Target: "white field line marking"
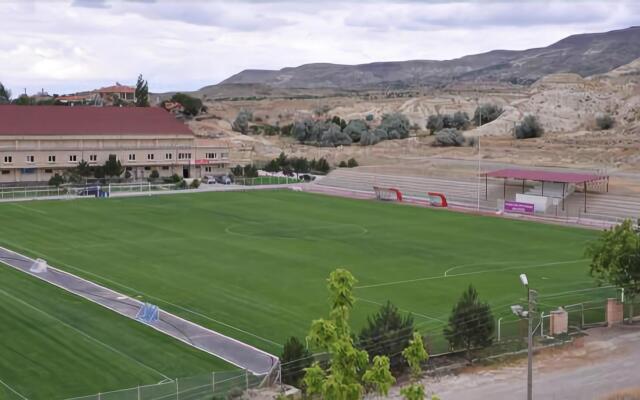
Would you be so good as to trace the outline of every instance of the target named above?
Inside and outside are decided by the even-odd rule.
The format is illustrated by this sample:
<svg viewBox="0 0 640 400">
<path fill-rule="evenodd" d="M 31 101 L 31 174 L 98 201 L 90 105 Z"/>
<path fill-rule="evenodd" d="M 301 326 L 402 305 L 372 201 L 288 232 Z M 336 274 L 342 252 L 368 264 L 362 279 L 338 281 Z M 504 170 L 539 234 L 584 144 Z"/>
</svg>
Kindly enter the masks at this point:
<svg viewBox="0 0 640 400">
<path fill-rule="evenodd" d="M 421 317 L 427 319 L 443 323 L 446 322 L 442 320 L 434 317 L 431 317 L 427 315 L 415 312 L 410 310 L 399 308 L 398 308 L 400 311 Z M 356 297 L 356 299 L 362 301 L 380 306 L 383 306 L 384 304 L 372 300 L 361 298 L 363 297 Z"/>
<path fill-rule="evenodd" d="M 2 380 L 0 378 L 0 383 L 12 392 L 24 400 L 29 400 L 29 399 L 17 391 L 9 385 Z"/>
<path fill-rule="evenodd" d="M 158 300 L 164 303 L 201 317 L 208 320 L 237 331 L 282 348 L 284 347 L 284 345 L 270 340 L 242 329 L 220 321 L 198 312 L 170 302 L 161 298 L 154 296 L 148 294 L 131 287 L 118 282 L 95 273 L 90 272 L 63 262 L 54 258 L 49 257 L 43 253 L 25 248 L 11 243 L 12 247 L 20 248 L 46 259 L 53 261 L 57 264 L 65 266 L 88 275 L 96 277 L 105 281 L 126 289 L 132 292 L 137 293 L 152 299 Z M 272 357 L 272 355 L 250 345 L 229 337 L 220 333 L 216 332 L 219 335 L 224 336 L 248 347 L 252 348 Z M 92 284 L 98 285 L 94 282 L 88 281 L 76 275 L 73 276 L 84 280 Z M 176 315 L 173 315 L 176 317 L 192 323 Z M 3 239 L 4 242 L 9 243 L 5 240 Z M 12 251 L 10 249 L 5 250 Z M 112 290 L 107 288 L 105 289 Z"/>
<path fill-rule="evenodd" d="M 606 285 L 608 286 L 603 286 L 592 288 L 588 288 L 569 291 L 562 292 L 558 292 L 545 295 L 540 295 L 537 297 L 542 298 L 549 298 L 562 297 L 576 293 L 591 291 L 599 290 L 604 289 L 614 288 L 617 286 L 611 285 Z"/>
<path fill-rule="evenodd" d="M 129 359 L 142 366 L 160 375 L 166 379 L 171 379 L 160 371 L 138 360 L 103 342 L 87 333 L 82 331 L 75 327 L 61 320 L 33 305 L 12 295 L 4 290 L 0 289 L 0 293 L 1 293 L 19 303 L 23 304 L 23 305 L 41 313 L 58 322 L 64 326 L 99 344 L 108 349 L 124 357 Z"/>
<path fill-rule="evenodd" d="M 523 269 L 532 268 L 575 263 L 582 261 L 586 261 L 589 259 L 576 259 L 576 260 L 546 263 L 542 264 L 518 266 L 496 269 L 476 271 L 447 275 L 440 275 L 406 280 L 389 282 L 369 285 L 356 286 L 355 289 L 362 289 L 397 285 L 422 281 L 440 279 L 478 274 L 504 271 L 516 269 Z"/>
<path fill-rule="evenodd" d="M 39 213 L 44 215 L 49 214 L 46 212 L 38 209 L 27 207 L 19 203 L 9 203 L 16 207 L 24 210 L 30 212 L 34 212 Z"/>
</svg>

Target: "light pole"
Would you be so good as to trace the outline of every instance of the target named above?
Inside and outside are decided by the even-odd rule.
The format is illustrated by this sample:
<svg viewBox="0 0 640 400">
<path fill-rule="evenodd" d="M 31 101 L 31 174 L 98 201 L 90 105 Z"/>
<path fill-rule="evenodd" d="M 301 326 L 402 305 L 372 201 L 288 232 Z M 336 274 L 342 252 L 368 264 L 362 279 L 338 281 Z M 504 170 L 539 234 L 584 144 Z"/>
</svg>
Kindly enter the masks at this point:
<svg viewBox="0 0 640 400">
<path fill-rule="evenodd" d="M 520 274 L 520 280 L 527 291 L 527 311 L 524 311 L 523 307 L 519 305 L 510 306 L 513 313 L 522 318 L 526 318 L 528 323 L 528 360 L 527 383 L 527 400 L 532 400 L 532 388 L 533 356 L 533 322 L 532 315 L 534 312 L 536 303 L 537 291 L 530 288 L 526 274 Z"/>
</svg>

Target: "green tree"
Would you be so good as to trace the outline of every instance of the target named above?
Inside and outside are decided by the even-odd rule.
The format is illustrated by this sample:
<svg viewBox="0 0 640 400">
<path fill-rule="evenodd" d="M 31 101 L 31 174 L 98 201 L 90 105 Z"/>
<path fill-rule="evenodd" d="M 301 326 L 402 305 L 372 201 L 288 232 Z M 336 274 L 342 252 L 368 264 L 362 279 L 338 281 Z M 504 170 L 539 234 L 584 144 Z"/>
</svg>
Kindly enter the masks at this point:
<svg viewBox="0 0 640 400">
<path fill-rule="evenodd" d="M 358 343 L 359 347 L 365 349 L 371 357 L 379 355 L 385 355 L 389 358 L 392 369 L 399 371 L 405 366 L 401 352 L 409 344 L 410 338 L 410 333 L 413 332 L 414 321 L 412 315 L 403 315 L 394 304 L 388 301 L 375 314 L 368 316 L 366 325 L 361 331 L 358 337 Z"/>
<path fill-rule="evenodd" d="M 92 169 L 88 162 L 83 159 L 79 162 L 75 168 L 75 169 L 74 173 L 81 177 L 90 177 L 93 173 Z"/>
<path fill-rule="evenodd" d="M 117 177 L 121 175 L 124 171 L 123 167 L 115 154 L 110 154 L 108 158 L 103 167 L 104 175 L 110 177 Z"/>
<path fill-rule="evenodd" d="M 640 292 L 640 239 L 639 232 L 634 230 L 631 220 L 626 220 L 621 224 L 604 231 L 599 239 L 588 246 L 586 253 L 591 259 L 590 274 L 597 279 L 599 284 L 608 283 L 624 289 L 625 297 L 629 305 L 630 324 L 632 322 L 633 310 L 633 302 Z"/>
<path fill-rule="evenodd" d="M 149 176 L 149 180 L 152 181 L 158 179 L 160 177 L 159 173 L 157 169 L 153 169 L 155 170 L 152 170 Z"/>
<path fill-rule="evenodd" d="M 296 174 L 297 175 L 301 173 L 308 173 L 310 170 L 309 162 L 306 158 L 302 157 L 296 157 L 289 160 L 290 162 L 291 167 Z"/>
<path fill-rule="evenodd" d="M 347 168 L 347 162 L 343 160 L 338 164 L 339 169 L 340 168 Z"/>
<path fill-rule="evenodd" d="M 50 178 L 48 183 L 51 187 L 52 186 L 58 187 L 62 185 L 65 181 L 63 177 L 57 173 L 55 175 Z"/>
<path fill-rule="evenodd" d="M 354 158 L 350 158 L 347 162 L 347 167 L 349 168 L 353 168 L 358 166 L 359 165 L 356 159 Z"/>
<path fill-rule="evenodd" d="M 375 356 L 371 367 L 363 375 L 363 381 L 367 386 L 372 387 L 375 393 L 381 396 L 387 396 L 390 388 L 396 381 L 390 371 L 390 361 L 388 357 L 382 356 Z"/>
<path fill-rule="evenodd" d="M 329 172 L 331 168 L 329 164 L 325 158 L 321 158 L 315 161 L 313 170 L 320 173 L 325 173 L 325 174 Z"/>
<path fill-rule="evenodd" d="M 282 367 L 282 382 L 298 387 L 305 373 L 304 369 L 309 367 L 312 362 L 312 357 L 309 351 L 305 347 L 303 343 L 296 337 L 291 336 L 286 342 L 280 360 Z"/>
<path fill-rule="evenodd" d="M 183 114 L 190 116 L 196 116 L 201 112 L 205 111 L 205 107 L 204 107 L 201 99 L 194 97 L 181 93 L 177 93 L 171 97 L 171 101 L 179 103 L 183 106 L 184 109 Z"/>
<path fill-rule="evenodd" d="M 136 98 L 135 102 L 137 107 L 149 107 L 148 82 L 144 79 L 141 73 L 138 77 L 135 90 L 135 98 Z"/>
<path fill-rule="evenodd" d="M 349 324 L 349 317 L 355 301 L 353 290 L 356 280 L 350 272 L 344 269 L 337 269 L 330 274 L 327 286 L 329 291 L 330 311 L 329 318 L 314 320 L 307 338 L 308 342 L 315 348 L 328 354 L 329 360 L 325 365 L 315 362 L 305 370 L 305 376 L 303 380 L 308 395 L 312 396 L 317 395 L 326 400 L 357 400 L 362 398 L 365 384 L 379 391 L 389 390 L 390 382 L 389 361 L 387 357 L 382 356 L 370 367 L 367 352 L 355 347 Z"/>
<path fill-rule="evenodd" d="M 11 98 L 12 94 L 10 90 L 8 89 L 0 82 L 0 104 L 5 104 L 11 102 Z"/>
<path fill-rule="evenodd" d="M 242 176 L 244 173 L 244 168 L 240 165 L 236 165 L 235 167 L 231 168 L 231 173 L 235 176 Z"/>
<path fill-rule="evenodd" d="M 411 374 L 411 383 L 401 389 L 401 393 L 406 400 L 420 400 L 424 399 L 426 394 L 424 386 L 420 381 L 422 374 L 422 363 L 426 362 L 429 356 L 424 347 L 424 343 L 421 336 L 418 332 L 414 332 L 409 344 L 402 352 L 403 356 L 410 368 Z"/>
<path fill-rule="evenodd" d="M 491 122 L 499 117 L 503 113 L 503 109 L 499 106 L 495 104 L 482 104 L 476 108 L 473 118 L 473 122 L 477 125 L 483 125 L 487 123 Z"/>
<path fill-rule="evenodd" d="M 31 97 L 25 94 L 22 94 L 12 102 L 13 104 L 18 105 L 35 105 L 35 100 Z"/>
<path fill-rule="evenodd" d="M 465 350 L 467 359 L 471 362 L 471 349 L 476 348 L 489 346 L 492 342 L 495 325 L 493 316 L 489 304 L 480 302 L 478 294 L 473 285 L 469 285 L 453 309 L 448 322 L 448 326 L 444 328 L 444 335 L 452 349 L 461 348 Z"/>
<path fill-rule="evenodd" d="M 348 124 L 343 128 L 343 132 L 351 138 L 354 143 L 359 142 L 361 137 L 364 133 L 368 132 L 369 128 L 365 121 L 358 119 L 350 120 Z"/>
<path fill-rule="evenodd" d="M 232 123 L 232 130 L 239 132 L 246 135 L 249 131 L 249 124 L 253 119 L 253 115 L 251 111 L 242 109 L 237 115 L 235 119 Z"/>
<path fill-rule="evenodd" d="M 522 122 L 515 126 L 513 133 L 516 139 L 525 139 L 539 137 L 544 134 L 544 130 L 540 124 L 536 116 L 532 115 L 527 115 L 522 121 Z"/>
</svg>

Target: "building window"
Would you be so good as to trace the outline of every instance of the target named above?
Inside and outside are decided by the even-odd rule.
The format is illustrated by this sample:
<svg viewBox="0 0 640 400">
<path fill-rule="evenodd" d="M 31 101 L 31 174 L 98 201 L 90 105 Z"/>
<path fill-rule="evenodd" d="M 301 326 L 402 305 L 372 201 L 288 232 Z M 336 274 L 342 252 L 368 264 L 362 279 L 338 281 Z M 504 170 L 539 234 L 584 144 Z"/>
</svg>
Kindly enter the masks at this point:
<svg viewBox="0 0 640 400">
<path fill-rule="evenodd" d="M 206 158 L 209 159 L 216 159 L 217 157 L 217 153 L 206 153 Z"/>
<path fill-rule="evenodd" d="M 55 162 L 56 160 L 56 156 L 54 155 L 49 155 L 48 158 L 48 162 L 51 163 Z"/>
<path fill-rule="evenodd" d="M 69 155 L 69 162 L 77 162 L 77 155 Z"/>
<path fill-rule="evenodd" d="M 12 163 L 12 156 L 4 156 L 4 163 Z"/>
<path fill-rule="evenodd" d="M 168 160 L 172 160 L 172 153 L 166 153 L 165 155 L 165 159 Z"/>
<path fill-rule="evenodd" d="M 205 172 L 212 172 L 212 167 L 208 166 L 206 167 L 205 168 Z"/>
<path fill-rule="evenodd" d="M 27 155 L 26 158 L 26 162 L 29 163 L 34 163 L 35 161 L 35 157 L 32 155 Z"/>
<path fill-rule="evenodd" d="M 89 161 L 94 162 L 98 161 L 97 160 L 97 156 L 96 154 L 93 154 L 89 155 Z"/>
<path fill-rule="evenodd" d="M 229 157 L 229 153 L 221 153 L 221 158 L 227 158 Z"/>
<path fill-rule="evenodd" d="M 154 154 L 150 154 L 152 153 L 148 154 L 147 155 L 147 159 L 150 160 L 154 160 Z"/>
<path fill-rule="evenodd" d="M 145 165 L 144 170 L 148 171 L 152 169 L 150 168 L 152 167 L 146 166 Z"/>
<path fill-rule="evenodd" d="M 136 159 L 136 155 L 134 154 L 129 154 L 128 156 L 128 160 L 131 161 L 135 161 Z"/>
<path fill-rule="evenodd" d="M 169 166 L 162 166 L 162 170 L 169 170 Z"/>
<path fill-rule="evenodd" d="M 53 170 L 51 169 L 45 169 L 44 172 L 49 174 L 53 173 Z"/>
<path fill-rule="evenodd" d="M 191 153 L 179 153 L 178 155 L 178 159 L 183 160 L 188 159 L 186 160 L 191 159 Z"/>
<path fill-rule="evenodd" d="M 2 175 L 7 175 L 11 173 L 11 170 L 2 170 Z"/>
</svg>

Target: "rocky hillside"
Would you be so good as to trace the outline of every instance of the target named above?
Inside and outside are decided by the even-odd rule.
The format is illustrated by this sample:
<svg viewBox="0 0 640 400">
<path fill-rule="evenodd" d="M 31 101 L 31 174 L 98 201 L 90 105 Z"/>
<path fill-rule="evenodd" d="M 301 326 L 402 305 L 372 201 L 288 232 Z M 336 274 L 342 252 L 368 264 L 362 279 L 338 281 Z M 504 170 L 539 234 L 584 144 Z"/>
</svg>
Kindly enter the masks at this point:
<svg viewBox="0 0 640 400">
<path fill-rule="evenodd" d="M 500 50 L 443 61 L 421 60 L 394 62 L 380 62 L 360 65 L 308 64 L 293 68 L 285 68 L 278 71 L 266 70 L 245 70 L 223 81 L 220 85 L 237 84 L 260 84 L 276 88 L 335 88 L 356 90 L 370 88 L 428 86 L 438 87 L 457 82 L 507 82 L 521 84 L 530 84 L 547 74 L 562 73 L 573 73 L 584 77 L 608 72 L 640 57 L 640 27 L 629 28 L 602 33 L 583 34 L 570 36 L 547 47 L 516 51 Z"/>
</svg>

